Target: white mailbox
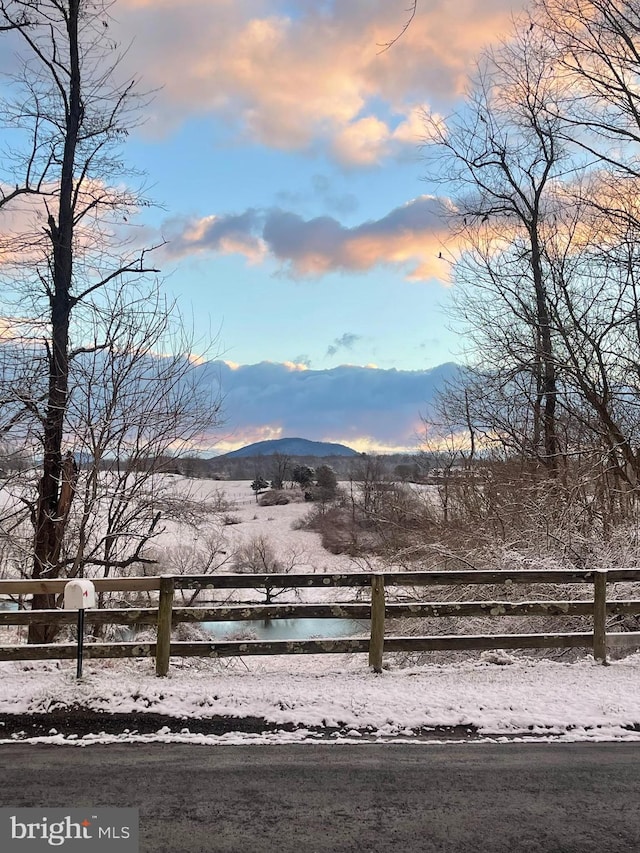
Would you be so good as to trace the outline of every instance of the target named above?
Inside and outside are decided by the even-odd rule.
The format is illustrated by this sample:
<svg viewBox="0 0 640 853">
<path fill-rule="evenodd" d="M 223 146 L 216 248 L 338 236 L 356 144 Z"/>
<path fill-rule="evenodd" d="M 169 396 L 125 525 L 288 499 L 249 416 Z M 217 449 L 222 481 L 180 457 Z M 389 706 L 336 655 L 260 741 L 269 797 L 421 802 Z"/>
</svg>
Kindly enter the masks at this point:
<svg viewBox="0 0 640 853">
<path fill-rule="evenodd" d="M 81 610 L 96 607 L 95 586 L 90 580 L 80 579 L 70 581 L 65 585 L 64 592 L 64 609 L 70 609 Z"/>
</svg>

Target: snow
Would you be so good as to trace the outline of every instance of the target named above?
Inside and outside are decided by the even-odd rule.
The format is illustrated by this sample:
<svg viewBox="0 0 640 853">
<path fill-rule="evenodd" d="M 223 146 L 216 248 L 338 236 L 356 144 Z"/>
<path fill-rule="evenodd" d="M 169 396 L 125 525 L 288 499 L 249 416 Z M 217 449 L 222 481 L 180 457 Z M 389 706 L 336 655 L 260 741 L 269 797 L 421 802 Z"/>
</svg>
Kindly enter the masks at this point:
<svg viewBox="0 0 640 853">
<path fill-rule="evenodd" d="M 240 523 L 221 525 L 219 531 L 229 552 L 255 538 L 262 537 L 275 544 L 282 555 L 295 554 L 296 571 L 330 572 L 335 571 L 354 571 L 360 565 L 347 555 L 334 555 L 323 548 L 318 533 L 298 528 L 298 524 L 311 510 L 313 505 L 302 501 L 296 501 L 280 506 L 261 506 L 256 500 L 248 481 L 190 481 L 190 497 L 209 503 L 218 494 L 232 505 L 227 514 L 237 519 Z M 159 541 L 164 545 L 178 544 L 183 545 L 190 532 L 183 529 L 169 529 Z M 198 530 L 195 535 L 191 534 L 195 545 L 206 535 L 207 530 Z M 176 477 L 176 489 L 184 489 L 184 479 Z M 212 518 L 210 525 L 216 523 Z"/>
<path fill-rule="evenodd" d="M 149 735 L 131 730 L 116 735 L 97 732 L 83 737 L 64 736 L 53 728 L 45 735 L 26 740 L 73 745 L 116 742 L 177 741 L 208 745 L 238 743 L 362 743 L 389 738 L 421 744 L 447 742 L 447 732 L 431 739 L 428 733 L 446 727 L 458 741 L 468 728 L 470 741 L 477 742 L 536 738 L 536 742 L 557 741 L 640 740 L 640 652 L 604 666 L 588 657 L 573 663 L 513 656 L 503 652 L 484 652 L 479 659 L 402 668 L 391 662 L 379 676 L 369 670 L 366 655 L 323 655 L 237 658 L 224 660 L 172 659 L 168 677 L 156 678 L 153 660 L 85 660 L 83 679 L 75 678 L 75 662 L 0 662 L 0 715 L 41 714 L 80 707 L 106 714 L 159 714 L 176 721 Z M 230 549 L 255 534 L 269 535 L 279 547 L 300 553 L 300 571 L 354 570 L 356 566 L 348 557 L 331 555 L 322 549 L 317 534 L 292 528 L 292 523 L 309 511 L 304 503 L 271 508 L 257 506 L 247 483 L 197 483 L 203 499 L 221 489 L 236 503 L 232 511 L 242 522 L 220 528 Z M 192 733 L 189 720 L 223 718 L 238 720 L 238 729 L 219 735 Z M 251 717 L 264 722 L 265 731 L 242 732 L 241 720 Z M 173 529 L 165 534 L 166 540 L 184 544 L 184 532 Z"/>
<path fill-rule="evenodd" d="M 368 670 L 365 656 L 317 656 L 220 662 L 213 661 L 173 662 L 168 678 L 156 679 L 152 661 L 86 661 L 82 680 L 75 679 L 75 663 L 43 664 L 5 663 L 0 666 L 0 714 L 41 714 L 79 706 L 104 713 L 161 714 L 176 719 L 176 726 L 162 728 L 154 734 L 93 735 L 69 740 L 54 732 L 36 739 L 41 742 L 77 744 L 153 740 L 207 743 L 253 743 L 316 742 L 325 727 L 340 729 L 324 742 L 367 741 L 393 736 L 423 742 L 428 728 L 461 726 L 476 730 L 479 737 L 492 740 L 536 737 L 563 741 L 640 740 L 640 691 L 640 653 L 605 667 L 589 658 L 575 663 L 510 658 L 506 656 L 452 664 L 388 669 L 378 676 Z M 202 735 L 189 732 L 189 720 L 215 717 L 258 718 L 277 727 L 296 727 L 296 731 L 232 732 L 222 735 Z"/>
</svg>

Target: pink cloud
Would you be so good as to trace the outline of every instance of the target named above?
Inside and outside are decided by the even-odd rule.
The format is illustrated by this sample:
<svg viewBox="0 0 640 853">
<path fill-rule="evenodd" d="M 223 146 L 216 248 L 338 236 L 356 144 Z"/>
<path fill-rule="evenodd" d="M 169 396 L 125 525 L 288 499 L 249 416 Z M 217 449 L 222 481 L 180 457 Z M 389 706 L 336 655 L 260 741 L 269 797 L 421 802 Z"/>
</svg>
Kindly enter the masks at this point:
<svg viewBox="0 0 640 853">
<path fill-rule="evenodd" d="M 446 230 L 442 215 L 442 201 L 432 196 L 424 195 L 394 209 L 379 220 L 369 220 L 353 227 L 346 227 L 333 217 L 327 216 L 305 219 L 297 214 L 276 208 L 262 211 L 252 209 L 239 214 L 206 217 L 199 220 L 169 223 L 167 253 L 174 257 L 203 252 L 240 253 L 253 262 L 270 256 L 280 262 L 294 277 L 319 276 L 335 271 L 364 272 L 380 265 L 389 264 L 409 267 L 407 277 L 413 280 L 439 279 L 448 282 L 449 264 L 441 256 Z"/>
<path fill-rule="evenodd" d="M 302 150 L 320 141 L 344 165 L 372 165 L 402 144 L 414 144 L 411 106 L 433 99 L 445 103 L 461 93 L 474 57 L 483 45 L 508 29 L 511 14 L 525 3 L 520 0 L 459 0 L 453 13 L 449 4 L 421 2 L 412 25 L 393 49 L 381 52 L 380 46 L 398 34 L 406 15 L 403 1 L 376 0 L 366 3 L 317 4 L 299 1 L 296 15 L 277 14 L 277 3 L 260 0 L 121 0 L 118 7 L 122 39 L 136 38 L 128 60 L 136 69 L 144 68 L 144 83 L 159 90 L 149 131 L 160 134 L 190 114 L 212 112 L 224 115 L 236 131 L 264 144 L 284 150 Z M 376 114 L 373 99 L 386 104 L 387 117 Z M 395 137 L 393 125 L 404 123 L 404 131 Z"/>
</svg>

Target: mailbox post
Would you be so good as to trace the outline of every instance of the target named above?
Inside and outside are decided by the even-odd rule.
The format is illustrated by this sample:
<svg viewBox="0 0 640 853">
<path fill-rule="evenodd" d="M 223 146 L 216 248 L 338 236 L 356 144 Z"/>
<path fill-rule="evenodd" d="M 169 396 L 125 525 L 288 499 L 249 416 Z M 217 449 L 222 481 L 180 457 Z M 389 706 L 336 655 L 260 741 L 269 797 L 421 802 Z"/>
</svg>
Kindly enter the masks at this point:
<svg viewBox="0 0 640 853">
<path fill-rule="evenodd" d="M 64 594 L 64 609 L 77 609 L 78 613 L 77 630 L 77 669 L 76 678 L 82 677 L 82 664 L 84 629 L 84 613 L 85 609 L 95 607 L 95 586 L 91 581 L 83 579 L 71 580 L 65 585 Z"/>
</svg>

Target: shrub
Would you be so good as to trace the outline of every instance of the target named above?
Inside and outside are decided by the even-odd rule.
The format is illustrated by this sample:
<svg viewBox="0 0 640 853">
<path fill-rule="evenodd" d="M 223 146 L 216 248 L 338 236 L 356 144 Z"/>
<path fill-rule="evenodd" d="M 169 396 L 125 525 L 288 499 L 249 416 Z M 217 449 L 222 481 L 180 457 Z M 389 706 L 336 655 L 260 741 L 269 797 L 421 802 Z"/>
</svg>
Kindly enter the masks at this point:
<svg viewBox="0 0 640 853">
<path fill-rule="evenodd" d="M 260 497 L 259 502 L 259 506 L 266 506 L 285 505 L 290 503 L 290 498 L 284 490 L 276 489 L 271 489 Z"/>
</svg>

